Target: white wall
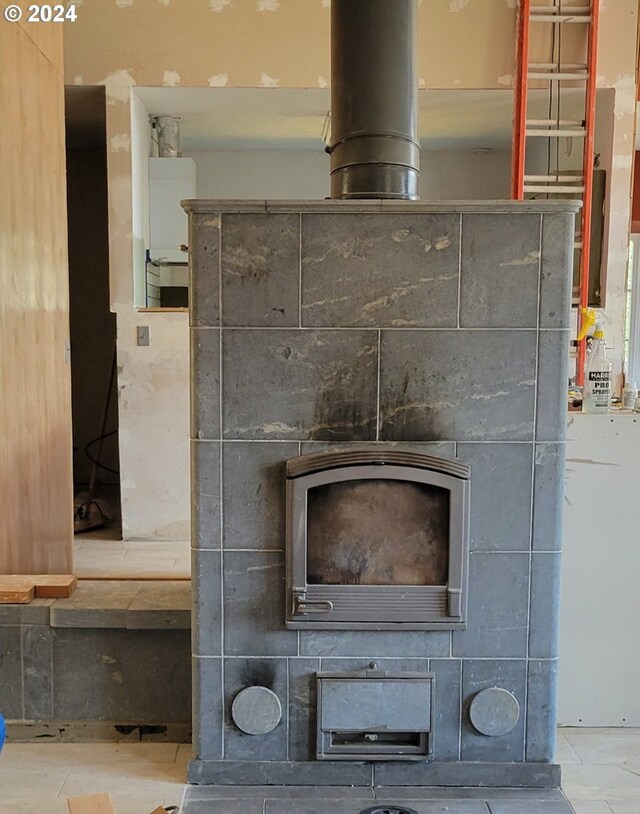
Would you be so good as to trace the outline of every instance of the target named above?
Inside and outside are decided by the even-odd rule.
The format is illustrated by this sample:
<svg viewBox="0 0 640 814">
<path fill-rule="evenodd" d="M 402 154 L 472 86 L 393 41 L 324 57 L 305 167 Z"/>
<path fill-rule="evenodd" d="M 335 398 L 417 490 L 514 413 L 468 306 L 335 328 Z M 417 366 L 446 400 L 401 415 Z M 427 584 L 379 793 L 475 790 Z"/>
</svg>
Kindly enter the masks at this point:
<svg viewBox="0 0 640 814">
<path fill-rule="evenodd" d="M 198 198 L 256 199 L 317 199 L 329 196 L 329 156 L 322 151 L 282 150 L 266 150 L 246 151 L 212 150 L 193 152 L 184 151 L 184 155 L 192 157 L 196 163 L 196 189 Z"/>
<path fill-rule="evenodd" d="M 213 150 L 209 151 L 185 151 L 183 155 L 192 157 L 196 162 L 197 196 L 201 198 L 316 199 L 327 197 L 330 193 L 329 156 L 322 151 L 280 150 L 246 151 Z M 495 149 L 487 153 L 477 154 L 468 149 L 456 150 L 422 151 L 421 172 L 421 195 L 424 200 L 451 199 L 482 199 L 507 198 L 509 194 L 511 157 L 509 149 Z"/>
<path fill-rule="evenodd" d="M 422 151 L 421 167 L 420 193 L 423 200 L 501 199 L 510 197 L 511 149 L 493 149 L 487 153 L 474 153 L 471 149 L 457 150 Z"/>
<path fill-rule="evenodd" d="M 639 500 L 640 416 L 631 414 L 595 416 L 572 414 L 569 419 L 566 474 L 564 541 L 562 580 L 558 711 L 560 724 L 574 726 L 640 726 L 640 704 L 638 698 L 640 679 L 640 506 Z"/>
<path fill-rule="evenodd" d="M 146 303 L 145 249 L 149 244 L 149 193 L 148 170 L 151 151 L 151 136 L 147 110 L 136 94 L 131 93 L 131 165 L 133 264 L 134 305 L 143 307 Z"/>
</svg>

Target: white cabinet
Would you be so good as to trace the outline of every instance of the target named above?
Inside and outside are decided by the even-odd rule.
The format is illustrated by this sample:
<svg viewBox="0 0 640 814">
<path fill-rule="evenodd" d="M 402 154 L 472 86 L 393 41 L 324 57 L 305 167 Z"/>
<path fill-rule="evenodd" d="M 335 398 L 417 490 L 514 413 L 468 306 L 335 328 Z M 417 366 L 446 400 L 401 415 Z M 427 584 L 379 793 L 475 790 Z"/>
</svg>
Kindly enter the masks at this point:
<svg viewBox="0 0 640 814">
<path fill-rule="evenodd" d="M 180 204 L 181 200 L 196 197 L 196 166 L 193 158 L 149 158 L 149 210 L 150 260 L 156 263 L 187 263 L 187 254 L 179 250 L 179 245 L 188 243 L 188 219 Z"/>
</svg>

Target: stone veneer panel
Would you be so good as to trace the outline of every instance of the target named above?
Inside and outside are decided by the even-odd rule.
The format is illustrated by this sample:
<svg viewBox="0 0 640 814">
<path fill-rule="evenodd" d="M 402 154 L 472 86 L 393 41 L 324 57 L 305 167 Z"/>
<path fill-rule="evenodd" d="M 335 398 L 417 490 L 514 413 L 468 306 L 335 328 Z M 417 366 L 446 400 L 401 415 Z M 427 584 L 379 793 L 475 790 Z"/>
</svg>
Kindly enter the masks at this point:
<svg viewBox="0 0 640 814">
<path fill-rule="evenodd" d="M 222 277 L 223 322 L 224 326 L 266 327 L 271 326 L 297 326 L 299 321 L 299 300 L 298 293 L 300 216 L 295 214 L 268 215 L 264 214 L 225 214 L 223 218 L 222 259 L 221 273 Z"/>
<path fill-rule="evenodd" d="M 223 335 L 223 378 L 224 382 L 223 415 L 223 435 L 225 439 L 300 439 L 375 440 L 376 422 L 377 334 L 373 331 L 321 330 L 230 330 Z"/>
<path fill-rule="evenodd" d="M 313 327 L 453 327 L 457 326 L 460 216 L 455 214 L 419 215 L 348 214 L 338 219 L 328 214 L 303 216 L 302 247 L 302 284 L 301 293 L 302 325 Z"/>
<path fill-rule="evenodd" d="M 573 205 L 553 202 L 491 202 L 432 204 L 370 201 L 216 202 L 190 203 L 193 445 L 193 531 L 196 620 L 194 674 L 196 759 L 189 770 L 192 782 L 387 785 L 555 785 L 560 771 L 552 765 L 555 701 L 558 555 L 560 544 L 567 333 L 571 278 Z M 466 631 L 287 631 L 284 626 L 283 462 L 289 457 L 330 446 L 363 443 L 423 445 L 472 463 L 469 625 Z M 315 674 L 319 669 L 360 669 L 372 660 L 390 669 L 429 669 L 436 674 L 434 762 L 372 764 L 315 760 Z M 283 720 L 273 733 L 257 738 L 240 733 L 229 718 L 232 696 L 252 682 L 270 686 L 282 700 Z M 502 685 L 517 696 L 522 711 L 516 728 L 505 736 L 487 739 L 472 728 L 467 711 L 475 692 L 490 685 Z"/>
</svg>

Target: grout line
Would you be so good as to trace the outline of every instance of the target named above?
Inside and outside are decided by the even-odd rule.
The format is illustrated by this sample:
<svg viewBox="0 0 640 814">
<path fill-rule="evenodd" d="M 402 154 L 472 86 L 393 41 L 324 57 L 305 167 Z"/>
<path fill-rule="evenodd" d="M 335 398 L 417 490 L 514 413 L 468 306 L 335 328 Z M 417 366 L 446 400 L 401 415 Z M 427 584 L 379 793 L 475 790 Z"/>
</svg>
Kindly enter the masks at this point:
<svg viewBox="0 0 640 814">
<path fill-rule="evenodd" d="M 381 377 L 381 330 L 378 328 L 377 345 L 377 383 L 376 406 L 376 441 L 380 440 L 381 417 L 380 410 L 380 399 Z"/>
<path fill-rule="evenodd" d="M 459 229 L 459 240 L 458 263 L 457 288 L 457 318 L 456 325 L 457 329 L 460 329 L 461 301 L 461 287 L 462 265 L 462 246 L 463 224 L 463 216 L 460 212 Z"/>
<path fill-rule="evenodd" d="M 534 376 L 535 384 L 533 407 L 533 418 L 531 475 L 530 516 L 527 584 L 528 588 L 527 594 L 526 629 L 527 634 L 526 645 L 525 680 L 523 703 L 523 717 L 524 721 L 523 732 L 523 754 L 525 761 L 527 757 L 528 716 L 529 675 L 530 659 L 531 618 L 532 598 L 533 528 L 535 503 L 534 498 L 535 484 L 536 448 L 538 400 L 539 382 L 540 326 L 542 263 L 543 216 L 540 215 L 537 300 L 536 317 L 537 322 L 535 368 Z"/>
<path fill-rule="evenodd" d="M 225 680 L 224 657 L 225 653 L 224 640 L 225 621 L 224 606 L 224 543 L 223 458 L 223 445 L 220 441 L 219 448 L 219 493 L 220 575 L 219 580 L 220 592 L 220 679 L 223 698 L 225 694 Z M 222 290 L 223 217 L 221 216 L 219 239 L 219 320 L 220 324 L 219 337 L 219 430 L 221 440 L 224 435 L 223 420 L 223 308 Z M 224 738 L 225 726 L 225 705 L 223 702 L 221 709 L 220 744 L 221 758 L 225 758 L 225 742 Z"/>
<path fill-rule="evenodd" d="M 290 659 L 288 656 L 286 659 L 286 714 L 286 760 L 290 761 L 290 681 Z"/>
<path fill-rule="evenodd" d="M 458 745 L 458 760 L 462 759 L 461 755 L 463 723 L 463 674 L 464 662 L 461 657 L 459 660 L 459 695 L 458 704 L 459 708 Z"/>
<path fill-rule="evenodd" d="M 198 331 L 205 331 L 220 330 L 223 326 L 225 331 L 238 332 L 314 332 L 318 333 L 347 331 L 352 332 L 370 333 L 379 330 L 404 333 L 440 333 L 447 332 L 457 334 L 461 332 L 533 332 L 537 330 L 536 325 L 520 326 L 460 326 L 452 325 L 435 327 L 416 325 L 381 325 L 377 327 L 373 325 L 311 326 L 248 326 L 236 325 L 214 326 L 193 326 L 191 330 Z M 570 334 L 570 328 L 558 328 L 546 327 L 539 330 L 543 332 Z"/>
<path fill-rule="evenodd" d="M 298 239 L 299 237 L 298 250 L 298 327 L 302 328 L 302 213 L 299 214 L 299 232 Z"/>
</svg>

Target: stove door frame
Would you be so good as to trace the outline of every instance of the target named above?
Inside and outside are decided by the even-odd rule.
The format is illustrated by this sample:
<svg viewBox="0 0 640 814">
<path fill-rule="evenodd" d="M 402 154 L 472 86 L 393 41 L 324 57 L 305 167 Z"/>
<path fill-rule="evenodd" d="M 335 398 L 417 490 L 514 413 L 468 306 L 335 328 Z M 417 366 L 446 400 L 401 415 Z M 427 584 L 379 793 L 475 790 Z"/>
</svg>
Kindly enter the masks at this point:
<svg viewBox="0 0 640 814">
<path fill-rule="evenodd" d="M 312 454 L 287 461 L 286 508 L 286 625 L 288 629 L 361 630 L 417 629 L 422 630 L 464 629 L 466 625 L 469 536 L 470 468 L 456 459 L 427 455 L 414 451 L 405 456 L 411 463 L 402 463 L 402 455 L 386 456 L 379 451 L 359 451 L 351 459 L 359 462 L 349 465 L 349 455 L 344 452 Z M 448 579 L 446 586 L 386 585 L 327 585 L 307 583 L 307 502 L 309 489 L 337 482 L 373 479 L 397 480 L 431 485 L 445 489 L 449 492 L 449 562 Z M 302 460 L 309 459 L 307 467 Z"/>
</svg>

